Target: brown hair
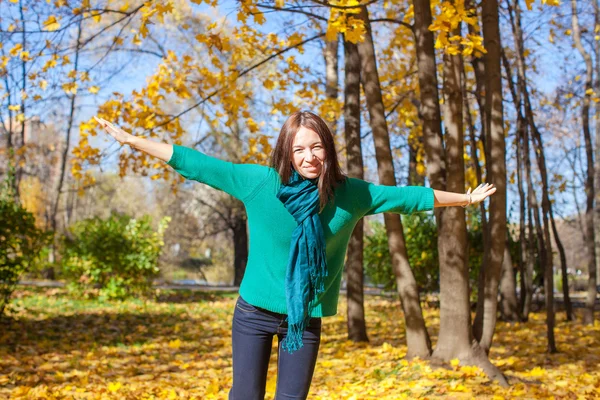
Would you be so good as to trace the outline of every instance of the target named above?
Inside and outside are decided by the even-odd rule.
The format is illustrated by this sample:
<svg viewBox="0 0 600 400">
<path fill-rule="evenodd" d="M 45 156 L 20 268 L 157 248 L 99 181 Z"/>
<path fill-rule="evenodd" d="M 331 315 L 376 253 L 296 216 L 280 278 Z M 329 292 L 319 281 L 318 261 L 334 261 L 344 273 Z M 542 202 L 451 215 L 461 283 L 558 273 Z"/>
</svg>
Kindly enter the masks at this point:
<svg viewBox="0 0 600 400">
<path fill-rule="evenodd" d="M 320 205 L 319 213 L 333 197 L 334 193 L 334 188 L 346 178 L 340 168 L 335 147 L 333 135 L 324 120 L 316 114 L 309 111 L 296 111 L 286 121 L 282 127 L 275 147 L 271 155 L 271 165 L 279 174 L 283 184 L 288 183 L 291 176 L 293 167 L 291 158 L 294 139 L 297 132 L 301 126 L 314 131 L 318 134 L 322 142 L 325 152 L 325 157 L 321 173 L 318 178 L 318 182 L 317 186 L 319 191 Z"/>
</svg>

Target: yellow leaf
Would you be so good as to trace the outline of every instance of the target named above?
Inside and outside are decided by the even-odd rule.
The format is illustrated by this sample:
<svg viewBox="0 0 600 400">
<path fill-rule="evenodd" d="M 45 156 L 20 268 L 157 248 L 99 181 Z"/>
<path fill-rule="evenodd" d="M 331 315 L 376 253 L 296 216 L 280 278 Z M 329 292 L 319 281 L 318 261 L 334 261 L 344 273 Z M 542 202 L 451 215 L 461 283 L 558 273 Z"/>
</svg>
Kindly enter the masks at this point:
<svg viewBox="0 0 600 400">
<path fill-rule="evenodd" d="M 119 382 L 110 382 L 108 385 L 108 390 L 112 392 L 117 392 L 122 386 L 123 385 Z"/>
<path fill-rule="evenodd" d="M 263 85 L 266 89 L 271 90 L 272 90 L 274 86 L 274 82 L 272 80 L 268 79 L 266 79 L 263 83 Z"/>
<path fill-rule="evenodd" d="M 89 91 L 90 92 L 94 94 L 98 93 L 100 88 L 97 86 L 92 86 L 88 89 Z"/>
<path fill-rule="evenodd" d="M 452 359 L 451 362 L 450 362 L 453 367 L 457 367 L 460 363 L 459 359 L 455 358 L 456 359 Z"/>
<path fill-rule="evenodd" d="M 19 122 L 21 122 L 25 121 L 25 115 L 22 113 L 21 113 L 16 116 L 16 120 Z"/>
<path fill-rule="evenodd" d="M 20 105 L 11 105 L 7 107 L 9 108 L 8 109 L 12 111 L 19 111 L 21 107 Z"/>
<path fill-rule="evenodd" d="M 56 17 L 52 15 L 43 23 L 44 29 L 44 30 L 49 31 L 54 31 L 60 28 L 60 24 L 56 18 Z"/>
<path fill-rule="evenodd" d="M 175 349 L 179 349 L 181 345 L 181 341 L 180 339 L 176 339 L 171 341 L 170 341 L 168 345 L 171 348 Z"/>
<path fill-rule="evenodd" d="M 10 50 L 10 54 L 13 58 L 14 57 L 21 53 L 20 52 L 22 48 L 22 44 L 18 43 Z"/>
</svg>

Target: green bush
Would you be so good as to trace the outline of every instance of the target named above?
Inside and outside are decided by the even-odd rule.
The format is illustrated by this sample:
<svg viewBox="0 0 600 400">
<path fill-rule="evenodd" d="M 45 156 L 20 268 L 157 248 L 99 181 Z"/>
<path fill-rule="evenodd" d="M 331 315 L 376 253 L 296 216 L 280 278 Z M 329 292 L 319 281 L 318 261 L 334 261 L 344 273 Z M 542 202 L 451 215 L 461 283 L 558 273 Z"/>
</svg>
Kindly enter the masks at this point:
<svg viewBox="0 0 600 400">
<path fill-rule="evenodd" d="M 11 168 L 0 189 L 0 316 L 2 315 L 19 280 L 21 275 L 29 269 L 39 256 L 42 248 L 50 242 L 52 234 L 38 229 L 35 225 L 35 217 L 18 203 L 13 189 L 14 181 L 14 174 Z"/>
<path fill-rule="evenodd" d="M 409 261 L 420 291 L 432 291 L 438 288 L 439 274 L 437 244 L 437 232 L 433 216 L 428 214 L 413 214 L 402 217 L 405 239 Z M 383 224 L 376 222 L 372 225 L 374 231 L 373 235 L 366 237 L 364 256 L 365 273 L 374 284 L 383 285 L 386 290 L 393 290 L 397 288 L 395 277 L 392 268 L 388 245 L 387 233 Z"/>
<path fill-rule="evenodd" d="M 438 238 L 434 215 L 422 213 L 402 216 L 407 252 L 411 268 L 416 279 L 419 291 L 428 292 L 439 290 L 439 260 L 437 244 Z M 372 224 L 374 234 L 365 238 L 364 259 L 365 274 L 375 284 L 382 285 L 387 290 L 396 290 L 396 283 L 389 254 L 387 234 L 383 224 L 376 222 Z M 471 288 L 476 288 L 483 250 L 481 227 L 479 215 L 475 213 L 467 234 L 468 248 L 469 276 Z"/>
<path fill-rule="evenodd" d="M 63 273 L 70 282 L 69 287 L 76 290 L 84 290 L 97 287 L 101 298 L 122 299 L 136 295 L 144 295 L 152 285 L 152 280 L 159 272 L 157 265 L 163 243 L 163 236 L 171 217 L 165 217 L 160 221 L 157 232 L 152 229 L 150 216 L 135 219 L 124 215 L 113 214 L 106 219 L 95 217 L 78 222 L 71 229 L 69 235 L 64 237 L 62 249 Z"/>
</svg>

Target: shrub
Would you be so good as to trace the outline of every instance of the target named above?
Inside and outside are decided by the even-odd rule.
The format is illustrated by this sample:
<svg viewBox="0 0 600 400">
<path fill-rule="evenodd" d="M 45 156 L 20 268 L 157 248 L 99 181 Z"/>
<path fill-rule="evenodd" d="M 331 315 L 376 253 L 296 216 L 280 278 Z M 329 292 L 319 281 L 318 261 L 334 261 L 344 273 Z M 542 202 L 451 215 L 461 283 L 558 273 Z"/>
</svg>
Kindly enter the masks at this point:
<svg viewBox="0 0 600 400">
<path fill-rule="evenodd" d="M 404 233 L 409 261 L 420 291 L 431 291 L 438 289 L 439 272 L 437 246 L 437 230 L 431 214 L 414 214 L 403 216 Z M 364 261 L 365 273 L 374 284 L 382 285 L 387 290 L 396 289 L 396 282 L 389 253 L 387 234 L 383 224 L 376 222 L 372 226 L 374 231 L 373 235 L 366 237 L 364 253 Z"/>
<path fill-rule="evenodd" d="M 135 295 L 144 295 L 152 285 L 152 280 L 159 272 L 157 265 L 163 243 L 163 235 L 171 217 L 165 217 L 160 221 L 157 232 L 152 229 L 150 216 L 134 219 L 125 215 L 112 214 L 106 219 L 95 217 L 78 222 L 71 229 L 69 235 L 64 237 L 62 249 L 63 263 L 63 272 L 70 283 L 70 288 L 81 290 L 93 287 L 100 289 L 100 297 L 112 299 L 121 299 Z"/>
<path fill-rule="evenodd" d="M 417 213 L 402 217 L 405 239 L 409 261 L 420 291 L 430 292 L 439 290 L 439 264 L 437 228 L 433 214 Z M 383 224 L 376 222 L 372 225 L 374 231 L 373 235 L 366 237 L 364 255 L 365 273 L 373 283 L 383 285 L 386 290 L 396 289 L 396 283 L 392 268 L 389 252 L 387 234 Z M 482 261 L 483 249 L 483 240 L 479 210 L 473 210 L 470 220 L 467 235 L 467 246 L 470 286 L 476 292 L 478 276 Z"/>
<path fill-rule="evenodd" d="M 13 189 L 15 175 L 11 167 L 0 189 L 0 316 L 2 315 L 19 280 L 21 275 L 29 269 L 39 256 L 42 248 L 50 242 L 52 234 L 38 229 L 35 225 L 35 217 L 22 206 L 17 200 Z"/>
</svg>

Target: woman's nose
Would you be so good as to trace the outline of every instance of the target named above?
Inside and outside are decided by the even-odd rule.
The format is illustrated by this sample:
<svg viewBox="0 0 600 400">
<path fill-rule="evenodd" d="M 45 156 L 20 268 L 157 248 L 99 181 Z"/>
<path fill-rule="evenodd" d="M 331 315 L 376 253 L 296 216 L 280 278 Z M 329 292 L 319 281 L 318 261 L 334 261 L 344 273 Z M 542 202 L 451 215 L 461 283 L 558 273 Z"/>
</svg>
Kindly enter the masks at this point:
<svg viewBox="0 0 600 400">
<path fill-rule="evenodd" d="M 312 161 L 313 155 L 312 151 L 310 150 L 309 150 L 306 155 L 305 157 L 308 162 Z"/>
</svg>

